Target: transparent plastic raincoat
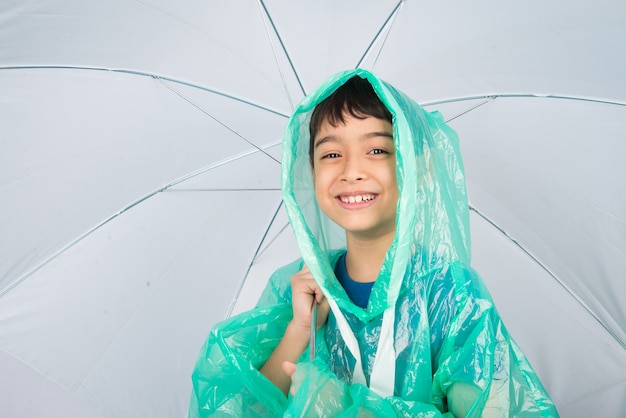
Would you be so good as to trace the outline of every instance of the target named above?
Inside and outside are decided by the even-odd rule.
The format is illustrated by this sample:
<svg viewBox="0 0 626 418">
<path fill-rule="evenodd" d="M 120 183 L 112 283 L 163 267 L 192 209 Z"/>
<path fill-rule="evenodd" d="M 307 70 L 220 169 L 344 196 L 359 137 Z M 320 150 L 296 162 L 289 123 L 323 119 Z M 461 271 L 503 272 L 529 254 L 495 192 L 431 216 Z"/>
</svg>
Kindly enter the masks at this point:
<svg viewBox="0 0 626 418">
<path fill-rule="evenodd" d="M 192 378 L 194 387 L 188 416 L 262 416 L 427 417 L 452 416 L 450 402 L 461 403 L 470 417 L 554 417 L 559 415 L 531 366 L 507 332 L 479 275 L 470 266 L 469 218 L 463 169 L 457 138 L 438 113 L 428 113 L 408 97 L 369 72 L 360 69 L 338 73 L 300 103 L 289 122 L 283 143 L 282 180 L 284 202 L 303 258 L 274 272 L 255 309 L 231 318 L 214 327 L 200 353 Z M 316 203 L 309 160 L 309 120 L 314 107 L 355 74 L 367 79 L 393 116 L 399 195 L 395 235 L 365 310 L 353 304 L 335 277 L 333 268 L 345 245 L 345 233 L 322 213 Z M 308 349 L 302 356 L 293 381 L 299 382 L 296 393 L 287 397 L 258 371 L 276 347 L 292 317 L 290 279 L 302 266 L 305 262 L 332 306 L 328 321 L 317 333 L 314 361 L 310 361 Z"/>
</svg>

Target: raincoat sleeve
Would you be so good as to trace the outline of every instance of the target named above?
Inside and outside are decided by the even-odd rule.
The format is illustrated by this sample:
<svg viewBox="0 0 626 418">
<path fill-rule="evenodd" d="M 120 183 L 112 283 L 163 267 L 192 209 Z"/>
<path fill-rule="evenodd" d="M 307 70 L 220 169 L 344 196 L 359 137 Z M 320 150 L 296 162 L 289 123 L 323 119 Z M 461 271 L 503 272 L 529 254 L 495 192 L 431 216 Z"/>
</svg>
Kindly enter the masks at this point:
<svg viewBox="0 0 626 418">
<path fill-rule="evenodd" d="M 558 417 L 558 413 L 536 374 L 515 342 L 508 333 L 482 280 L 476 272 L 460 263 L 450 266 L 448 278 L 433 285 L 430 293 L 429 314 L 431 324 L 442 333 L 433 337 L 435 344 L 433 353 L 434 371 L 432 393 L 433 403 L 441 409 L 446 408 L 461 411 L 469 417 Z"/>
<path fill-rule="evenodd" d="M 189 418 L 204 417 L 239 417 L 282 416 L 287 400 L 282 392 L 258 371 L 278 345 L 292 316 L 290 288 L 289 283 L 291 276 L 301 268 L 303 262 L 297 261 L 276 271 L 271 277 L 256 307 L 250 310 L 219 323 L 211 330 L 199 354 L 192 377 L 193 387 L 188 414 Z"/>
</svg>

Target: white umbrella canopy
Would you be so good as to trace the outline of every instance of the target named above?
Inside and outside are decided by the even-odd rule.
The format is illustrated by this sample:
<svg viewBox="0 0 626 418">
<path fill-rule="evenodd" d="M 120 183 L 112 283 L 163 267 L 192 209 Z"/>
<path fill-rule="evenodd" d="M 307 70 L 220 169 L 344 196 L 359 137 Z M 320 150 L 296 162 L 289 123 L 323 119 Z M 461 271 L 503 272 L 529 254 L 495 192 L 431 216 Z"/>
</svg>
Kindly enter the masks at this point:
<svg viewBox="0 0 626 418">
<path fill-rule="evenodd" d="M 273 269 L 299 256 L 280 204 L 280 138 L 293 105 L 332 73 L 357 66 L 369 68 L 432 110 L 439 109 L 459 133 L 465 161 L 472 218 L 473 263 L 487 283 L 507 326 L 531 361 L 564 417 L 620 417 L 626 409 L 626 310 L 621 303 L 626 293 L 626 197 L 626 170 L 621 162 L 626 154 L 626 63 L 621 44 L 626 34 L 626 5 L 622 2 L 506 2 L 318 1 L 305 4 L 285 1 L 5 1 L 0 6 L 0 340 L 0 415 L 10 417 L 170 417 L 186 415 L 191 371 L 201 344 L 213 323 L 252 306 Z"/>
</svg>

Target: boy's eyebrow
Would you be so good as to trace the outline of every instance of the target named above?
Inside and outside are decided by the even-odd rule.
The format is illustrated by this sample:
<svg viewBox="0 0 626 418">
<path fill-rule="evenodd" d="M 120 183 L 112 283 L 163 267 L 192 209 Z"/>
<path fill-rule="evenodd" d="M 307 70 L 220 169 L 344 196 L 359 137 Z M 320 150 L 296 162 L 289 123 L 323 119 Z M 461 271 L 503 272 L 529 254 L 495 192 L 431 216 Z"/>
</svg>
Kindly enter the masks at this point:
<svg viewBox="0 0 626 418">
<path fill-rule="evenodd" d="M 385 137 L 393 140 L 393 134 L 385 131 L 373 131 L 375 132 L 370 132 L 364 135 L 363 135 L 362 139 L 367 139 L 377 137 Z M 334 142 L 338 141 L 336 136 L 331 135 L 329 136 L 323 137 L 317 140 L 316 141 L 314 147 L 316 149 L 321 145 L 328 142 Z"/>
<path fill-rule="evenodd" d="M 371 132 L 365 135 L 364 134 L 364 138 L 369 138 L 383 136 L 381 137 L 386 137 L 393 140 L 393 136 L 391 133 L 384 131 L 374 131 L 376 132 Z"/>
</svg>

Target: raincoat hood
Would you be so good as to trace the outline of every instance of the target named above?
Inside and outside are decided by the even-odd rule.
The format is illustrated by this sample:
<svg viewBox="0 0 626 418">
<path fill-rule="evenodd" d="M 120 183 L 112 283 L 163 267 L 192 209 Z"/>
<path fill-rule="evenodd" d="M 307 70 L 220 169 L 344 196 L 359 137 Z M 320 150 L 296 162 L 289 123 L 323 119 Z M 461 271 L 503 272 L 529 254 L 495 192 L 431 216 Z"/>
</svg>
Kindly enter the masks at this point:
<svg viewBox="0 0 626 418">
<path fill-rule="evenodd" d="M 298 105 L 286 128 L 283 145 L 282 174 L 282 189 L 284 202 L 302 257 L 326 296 L 344 310 L 353 314 L 363 321 L 370 321 L 395 304 L 403 289 L 408 266 L 413 269 L 412 276 L 419 276 L 430 270 L 452 262 L 460 262 L 470 265 L 469 217 L 464 174 L 457 135 L 443 120 L 439 112 L 429 113 L 407 96 L 367 70 L 357 69 L 342 72 L 330 78 Z M 309 123 L 314 107 L 355 75 L 368 80 L 376 93 L 392 115 L 393 129 L 397 165 L 396 172 L 399 191 L 396 220 L 396 235 L 384 261 L 365 310 L 352 303 L 334 275 L 335 250 L 345 247 L 345 232 L 322 212 L 316 201 L 312 174 L 309 161 Z M 409 263 L 417 256 L 418 262 Z"/>
</svg>

